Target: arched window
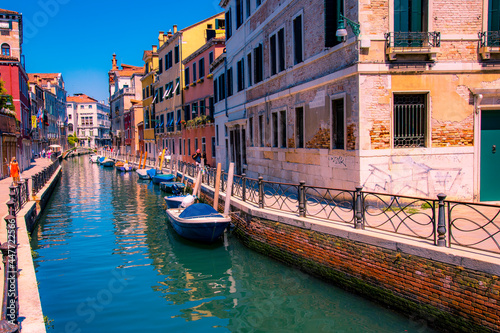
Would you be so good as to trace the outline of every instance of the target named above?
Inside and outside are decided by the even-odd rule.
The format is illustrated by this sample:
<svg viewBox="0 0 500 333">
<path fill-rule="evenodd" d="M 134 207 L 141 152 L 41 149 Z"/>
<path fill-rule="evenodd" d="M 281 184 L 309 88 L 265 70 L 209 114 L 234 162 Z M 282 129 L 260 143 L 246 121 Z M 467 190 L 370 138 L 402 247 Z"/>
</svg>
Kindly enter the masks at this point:
<svg viewBox="0 0 500 333">
<path fill-rule="evenodd" d="M 69 132 L 73 132 L 73 125 L 74 124 L 70 123 L 69 122 L 68 127 Z"/>
<path fill-rule="evenodd" d="M 10 46 L 7 44 L 5 43 L 1 45 L 1 49 L 2 55 L 6 56 L 10 56 Z"/>
</svg>

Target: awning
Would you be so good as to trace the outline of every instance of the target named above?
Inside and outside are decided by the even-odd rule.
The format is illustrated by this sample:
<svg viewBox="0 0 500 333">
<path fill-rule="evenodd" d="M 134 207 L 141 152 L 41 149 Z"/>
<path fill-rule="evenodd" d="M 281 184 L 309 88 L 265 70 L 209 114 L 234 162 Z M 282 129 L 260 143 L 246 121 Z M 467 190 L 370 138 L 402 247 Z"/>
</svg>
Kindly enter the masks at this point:
<svg viewBox="0 0 500 333">
<path fill-rule="evenodd" d="M 173 118 L 169 121 L 168 126 L 170 126 L 168 127 L 173 126 L 174 119 Z"/>
<path fill-rule="evenodd" d="M 61 146 L 56 144 L 52 144 L 54 145 L 50 145 L 49 148 L 61 148 Z"/>
</svg>

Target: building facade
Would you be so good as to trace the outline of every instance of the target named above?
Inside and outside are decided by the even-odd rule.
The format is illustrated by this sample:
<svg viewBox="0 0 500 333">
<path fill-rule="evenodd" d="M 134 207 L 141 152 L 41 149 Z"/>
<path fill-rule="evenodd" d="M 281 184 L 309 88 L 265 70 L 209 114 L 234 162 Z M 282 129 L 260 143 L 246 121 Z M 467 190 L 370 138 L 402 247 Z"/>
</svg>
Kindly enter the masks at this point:
<svg viewBox="0 0 500 333">
<path fill-rule="evenodd" d="M 28 76 L 25 69 L 24 56 L 22 51 L 23 35 L 22 14 L 12 11 L 0 9 L 0 46 L 1 50 L 0 61 L 0 78 L 3 82 L 8 95 L 12 96 L 11 103 L 15 106 L 16 117 L 19 121 L 19 131 L 2 136 L 2 162 L 5 170 L 6 160 L 10 161 L 11 157 L 16 156 L 20 166 L 21 171 L 27 168 L 32 157 L 31 142 L 31 114 L 30 99 L 28 85 Z"/>
<path fill-rule="evenodd" d="M 206 164 L 214 166 L 216 162 L 215 137 L 214 112 L 214 92 L 213 75 L 210 71 L 210 67 L 216 58 L 222 54 L 225 47 L 225 37 L 211 38 L 207 43 L 187 57 L 183 62 L 185 74 L 184 78 L 191 74 L 190 83 L 185 85 L 183 92 L 184 102 L 183 108 L 186 121 L 181 124 L 183 132 L 182 139 L 182 159 L 188 162 L 192 162 L 191 155 L 200 149 L 202 155 L 206 156 Z M 167 125 L 167 131 L 174 131 L 174 125 L 173 121 L 174 117 L 172 113 L 170 119 Z"/>
<path fill-rule="evenodd" d="M 109 133 L 110 129 L 110 109 L 108 105 L 84 94 L 74 94 L 76 95 L 67 97 L 68 132 L 76 136 L 79 140 L 79 145 L 84 147 L 97 148 L 107 146 L 111 144 L 111 138 Z"/>
<path fill-rule="evenodd" d="M 155 115 L 155 127 L 156 143 L 159 150 L 168 148 L 172 154 L 180 154 L 184 159 L 187 154 L 184 147 L 182 122 L 187 123 L 192 117 L 192 112 L 184 107 L 184 91 L 195 85 L 200 78 L 198 65 L 194 68 L 184 68 L 183 61 L 210 40 L 223 35 L 223 13 L 208 18 L 178 31 L 175 24 L 172 31 L 165 34 L 161 31 L 159 37 L 158 55 L 159 63 L 157 80 L 153 83 L 154 95 L 158 97 L 154 100 L 156 110 Z M 204 76 L 209 73 L 204 61 L 203 66 Z"/>
<path fill-rule="evenodd" d="M 144 67 L 133 66 L 124 64 L 121 64 L 122 69 L 118 69 L 116 55 L 113 53 L 112 64 L 112 69 L 108 72 L 109 82 L 109 95 L 111 126 L 112 145 L 122 153 L 131 153 L 131 146 L 125 144 L 125 133 L 124 114 L 132 105 L 131 100 L 141 100 L 142 96 L 142 88 L 141 79 L 144 72 Z"/>
<path fill-rule="evenodd" d="M 218 103 L 227 103 L 229 155 L 231 159 L 238 158 L 231 153 L 237 149 L 239 139 L 245 142 L 246 156 L 240 159 L 249 176 L 297 183 L 302 180 L 312 185 L 351 189 L 361 184 L 365 190 L 406 195 L 433 197 L 444 192 L 449 198 L 488 201 L 500 199 L 494 190 L 499 185 L 493 181 L 491 171 L 496 162 L 495 148 L 500 132 L 496 125 L 499 116 L 498 93 L 498 46 L 499 14 L 497 2 L 479 0 L 464 2 L 418 1 L 410 3 L 398 0 L 388 0 L 375 3 L 367 0 L 323 1 L 252 1 L 231 0 L 220 2 L 226 11 L 227 53 L 228 96 Z M 248 76 L 232 79 L 230 69 L 243 65 Z M 240 80 L 246 84 L 245 92 L 235 95 Z"/>
<path fill-rule="evenodd" d="M 157 151 L 155 137 L 156 115 L 155 116 L 156 106 L 156 102 L 153 84 L 157 78 L 158 64 L 158 60 L 157 45 L 153 45 L 151 50 L 144 51 L 143 58 L 145 70 L 144 75 L 141 80 L 142 88 L 142 104 L 144 112 L 142 129 L 143 129 L 142 135 L 143 141 L 143 152 L 148 152 L 150 157 L 155 157 Z"/>
</svg>

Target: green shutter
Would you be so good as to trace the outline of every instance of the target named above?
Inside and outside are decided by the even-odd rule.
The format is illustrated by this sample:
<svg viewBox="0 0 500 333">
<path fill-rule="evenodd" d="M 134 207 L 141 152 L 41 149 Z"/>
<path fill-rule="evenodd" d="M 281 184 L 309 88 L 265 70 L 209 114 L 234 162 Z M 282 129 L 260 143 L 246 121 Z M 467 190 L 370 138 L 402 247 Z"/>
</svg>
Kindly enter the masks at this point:
<svg viewBox="0 0 500 333">
<path fill-rule="evenodd" d="M 499 31 L 500 29 L 500 0 L 489 0 L 488 11 L 488 31 Z"/>
<path fill-rule="evenodd" d="M 411 0 L 411 4 L 410 31 L 413 32 L 422 32 L 422 13 L 422 0 Z"/>
<path fill-rule="evenodd" d="M 409 0 L 395 0 L 394 3 L 394 31 L 397 32 L 408 32 L 409 30 L 409 19 L 408 14 Z"/>
</svg>

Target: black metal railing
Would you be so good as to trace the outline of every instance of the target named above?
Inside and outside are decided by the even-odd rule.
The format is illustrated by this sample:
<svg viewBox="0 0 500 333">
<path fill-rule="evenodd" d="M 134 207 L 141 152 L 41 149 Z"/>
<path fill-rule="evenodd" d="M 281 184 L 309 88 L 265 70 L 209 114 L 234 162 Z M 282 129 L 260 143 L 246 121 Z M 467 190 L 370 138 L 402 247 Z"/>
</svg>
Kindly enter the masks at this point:
<svg viewBox="0 0 500 333">
<path fill-rule="evenodd" d="M 440 47 L 440 32 L 388 32 L 390 33 L 385 33 L 386 47 Z"/>
<path fill-rule="evenodd" d="M 480 47 L 496 47 L 500 46 L 500 31 L 487 31 L 483 32 L 477 33 L 480 40 Z"/>
<path fill-rule="evenodd" d="M 350 224 L 359 229 L 371 228 L 428 241 L 437 246 L 462 246 L 500 254 L 500 206 L 476 203 L 445 201 L 446 195 L 440 194 L 435 198 L 425 198 L 364 191 L 359 186 L 354 190 L 349 190 L 305 185 L 305 181 L 295 184 L 266 181 L 261 176 L 257 179 L 249 178 L 244 174 L 233 176 L 232 196 L 261 208 L 281 210 L 303 217 L 313 217 L 328 221 Z M 203 177 L 203 183 L 214 188 L 216 173 L 215 168 L 206 168 L 207 177 Z M 186 174 L 191 177 L 195 177 L 197 165 L 178 161 L 178 170 L 181 175 L 182 166 L 186 165 Z M 227 192 L 228 173 L 221 172 L 220 192 Z"/>
<path fill-rule="evenodd" d="M 58 168 L 60 164 L 59 160 L 57 159 L 51 164 L 47 167 L 46 167 L 41 171 L 32 176 L 32 195 L 35 196 L 47 183 L 51 178 L 54 173 Z"/>
<path fill-rule="evenodd" d="M 29 201 L 29 197 L 28 180 L 26 179 L 22 179 L 16 184 L 12 184 L 9 189 L 10 189 L 10 193 L 9 193 L 11 200 L 13 200 L 14 204 L 14 208 L 16 213 L 20 211 L 23 206 Z"/>
</svg>

